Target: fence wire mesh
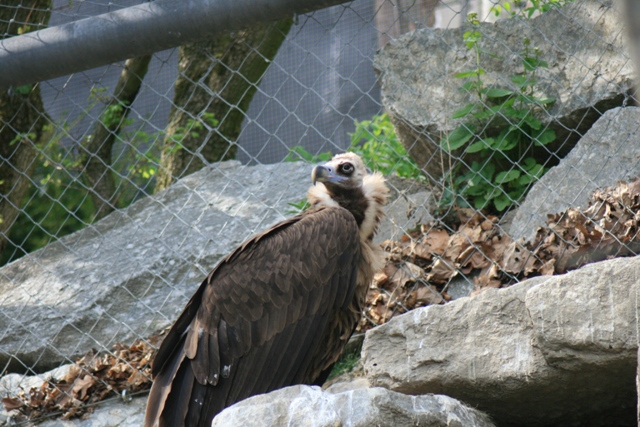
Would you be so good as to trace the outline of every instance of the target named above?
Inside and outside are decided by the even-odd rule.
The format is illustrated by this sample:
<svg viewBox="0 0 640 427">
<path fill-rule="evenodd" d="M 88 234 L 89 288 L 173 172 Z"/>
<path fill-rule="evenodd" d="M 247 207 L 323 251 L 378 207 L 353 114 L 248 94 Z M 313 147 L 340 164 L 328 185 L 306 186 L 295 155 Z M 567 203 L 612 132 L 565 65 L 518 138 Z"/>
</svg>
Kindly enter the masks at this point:
<svg viewBox="0 0 640 427">
<path fill-rule="evenodd" d="M 486 288 L 506 286 L 535 275 L 560 274 L 588 262 L 637 253 L 638 173 L 638 123 L 633 94 L 633 72 L 615 5 L 611 1 L 375 0 L 357 0 L 344 4 L 165 51 L 31 85 L 13 87 L 0 95 L 0 220 L 0 373 L 0 388 L 7 415 L 19 411 L 34 418 L 56 412 L 75 417 L 96 401 L 124 392 L 135 393 L 149 386 L 148 364 L 163 329 L 172 323 L 200 282 L 222 256 L 251 235 L 302 208 L 309 164 L 348 149 L 359 152 L 371 168 L 385 172 L 392 190 L 388 220 L 377 235 L 387 254 L 387 265 L 372 283 L 359 333 L 416 307 L 446 302 Z M 2 39 L 136 5 L 139 1 L 13 0 L 0 5 Z M 74 367 L 41 386 L 47 370 L 74 363 L 83 357 Z"/>
</svg>

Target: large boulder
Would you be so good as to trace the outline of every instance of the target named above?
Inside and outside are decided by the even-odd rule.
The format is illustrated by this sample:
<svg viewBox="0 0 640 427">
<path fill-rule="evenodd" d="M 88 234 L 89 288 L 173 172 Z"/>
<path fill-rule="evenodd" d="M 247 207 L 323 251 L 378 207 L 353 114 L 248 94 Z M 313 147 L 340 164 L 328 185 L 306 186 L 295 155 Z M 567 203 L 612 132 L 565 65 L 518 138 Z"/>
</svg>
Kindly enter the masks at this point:
<svg viewBox="0 0 640 427">
<path fill-rule="evenodd" d="M 336 393 L 325 391 L 320 388 L 300 385 L 281 389 L 267 394 L 255 396 L 227 408 L 214 419 L 212 427 L 232 427 L 239 426 L 272 427 L 281 426 L 328 427 L 341 426 L 364 427 L 374 426 L 389 427 L 489 427 L 493 425 L 487 416 L 449 397 L 437 395 L 410 396 L 380 388 L 362 388 Z"/>
<path fill-rule="evenodd" d="M 637 361 L 640 284 L 640 257 L 617 259 L 591 264 L 562 276 L 534 278 L 506 289 L 488 290 L 473 298 L 463 298 L 442 306 L 432 306 L 415 310 L 367 332 L 363 346 L 363 361 L 365 372 L 372 386 L 379 386 L 409 394 L 439 393 L 458 399 L 489 414 L 498 425 L 539 426 L 566 425 L 597 426 L 626 426 L 637 425 L 635 376 Z"/>
<path fill-rule="evenodd" d="M 580 140 L 569 154 L 556 166 L 552 168 L 534 185 L 517 211 L 509 230 L 510 235 L 515 239 L 522 237 L 530 240 L 538 227 L 544 225 L 548 213 L 561 212 L 571 207 L 586 209 L 591 193 L 596 189 L 615 185 L 617 181 L 640 176 L 640 108 L 634 107 L 609 109 Z"/>
<path fill-rule="evenodd" d="M 167 190 L 139 201 L 128 208 L 114 213 L 92 226 L 63 238 L 0 269 L 0 366 L 11 372 L 43 371 L 71 361 L 90 349 L 109 350 L 116 341 L 130 343 L 137 338 L 146 337 L 171 324 L 202 280 L 217 261 L 250 235 L 288 216 L 289 203 L 303 199 L 310 184 L 310 166 L 301 162 L 245 167 L 234 161 L 213 165 L 183 179 Z"/>
<path fill-rule="evenodd" d="M 556 131 L 557 141 L 546 147 L 563 157 L 604 111 L 624 104 L 633 90 L 634 69 L 625 49 L 619 16 L 611 0 L 581 0 L 533 19 L 507 19 L 479 25 L 482 35 L 481 48 L 494 56 L 482 54 L 481 64 L 487 73 L 481 77 L 487 84 L 515 89 L 510 77 L 524 72 L 519 52 L 523 52 L 523 38 L 527 38 L 542 51 L 542 57 L 549 65 L 549 69 L 541 68 L 536 71 L 537 87 L 539 94 L 557 99 L 547 113 L 540 116 L 541 121 Z M 374 65 L 380 76 L 382 100 L 394 123 L 403 144 L 420 166 L 436 181 L 453 161 L 439 150 L 440 137 L 456 128 L 464 119 L 452 120 L 452 113 L 473 100 L 475 95 L 459 90 L 463 81 L 453 77 L 458 73 L 476 68 L 476 54 L 465 47 L 462 34 L 470 28 L 465 26 L 457 29 L 420 29 L 402 36 L 385 46 L 375 57 Z"/>
</svg>

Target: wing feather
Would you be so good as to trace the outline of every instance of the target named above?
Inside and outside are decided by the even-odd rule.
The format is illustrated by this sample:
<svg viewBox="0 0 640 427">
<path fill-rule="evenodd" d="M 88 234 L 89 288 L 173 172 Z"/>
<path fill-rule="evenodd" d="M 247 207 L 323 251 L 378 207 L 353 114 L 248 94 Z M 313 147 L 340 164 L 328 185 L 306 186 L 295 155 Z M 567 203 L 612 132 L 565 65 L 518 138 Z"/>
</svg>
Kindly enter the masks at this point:
<svg viewBox="0 0 640 427">
<path fill-rule="evenodd" d="M 226 406 L 251 395 L 294 383 L 311 383 L 337 356 L 319 356 L 324 350 L 323 340 L 335 335 L 331 322 L 336 318 L 337 312 L 349 306 L 354 295 L 357 264 L 360 254 L 358 227 L 352 215 L 344 209 L 331 207 L 312 210 L 285 221 L 246 242 L 226 258 L 212 271 L 193 297 L 159 349 L 152 371 L 166 383 L 166 369 L 173 368 L 171 392 L 158 393 L 154 383 L 148 404 L 160 411 L 188 408 L 188 414 L 178 413 L 178 418 L 186 419 L 187 425 L 209 425 L 214 415 Z M 150 426 L 155 423 L 148 411 L 145 425 Z M 155 402 L 166 397 L 167 404 Z M 342 348 L 340 344 L 326 349 Z M 225 366 L 230 366 L 230 372 L 225 372 Z"/>
</svg>

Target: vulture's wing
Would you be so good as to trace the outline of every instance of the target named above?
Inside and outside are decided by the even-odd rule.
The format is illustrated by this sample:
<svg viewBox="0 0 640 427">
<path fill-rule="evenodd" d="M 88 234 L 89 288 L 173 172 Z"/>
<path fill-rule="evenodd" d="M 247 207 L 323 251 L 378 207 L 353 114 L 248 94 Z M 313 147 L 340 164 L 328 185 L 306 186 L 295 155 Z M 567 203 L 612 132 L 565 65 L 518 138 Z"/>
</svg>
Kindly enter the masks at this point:
<svg viewBox="0 0 640 427">
<path fill-rule="evenodd" d="M 209 425 L 213 416 L 227 406 L 246 397 L 296 383 L 310 383 L 334 362 L 352 330 L 344 331 L 337 325 L 348 310 L 354 294 L 360 248 L 357 225 L 353 216 L 344 208 L 319 208 L 294 217 L 249 240 L 222 261 L 209 275 L 192 298 L 162 344 L 154 362 L 152 372 L 156 377 L 148 402 L 146 425 L 152 425 L 164 408 L 161 425 L 182 426 L 182 419 L 187 418 L 186 425 Z M 337 335 L 337 344 L 326 348 L 326 338 Z"/>
</svg>

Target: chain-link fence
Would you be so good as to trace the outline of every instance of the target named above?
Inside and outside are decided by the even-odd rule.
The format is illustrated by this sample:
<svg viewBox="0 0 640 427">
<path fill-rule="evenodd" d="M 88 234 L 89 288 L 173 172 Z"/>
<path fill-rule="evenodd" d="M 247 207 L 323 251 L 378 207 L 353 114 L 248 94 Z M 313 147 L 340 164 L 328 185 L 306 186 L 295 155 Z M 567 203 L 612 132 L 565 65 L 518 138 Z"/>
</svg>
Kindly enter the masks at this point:
<svg viewBox="0 0 640 427">
<path fill-rule="evenodd" d="M 358 0 L 213 36 L 205 40 L 41 82 L 11 86 L 0 95 L 0 257 L 0 372 L 6 374 L 1 384 L 6 409 L 17 408 L 33 417 L 52 412 L 82 413 L 80 402 L 91 403 L 125 390 L 130 393 L 148 388 L 148 363 L 161 330 L 171 324 L 203 278 L 223 255 L 252 234 L 301 209 L 311 163 L 348 149 L 358 152 L 370 167 L 386 173 L 392 192 L 388 219 L 377 235 L 387 254 L 387 265 L 372 283 L 359 333 L 418 306 L 444 303 L 487 287 L 501 287 L 540 274 L 558 274 L 607 257 L 635 254 L 639 185 L 630 179 L 639 174 L 638 117 L 633 96 L 633 70 L 615 3 L 603 0 L 494 1 L 490 0 Z M 142 4 L 137 1 L 17 0 L 0 4 L 0 25 L 5 41 L 91 17 L 109 20 L 109 13 Z M 84 354 L 83 360 L 62 379 L 30 392 L 30 377 L 72 362 Z M 42 73 L 54 65 L 41 62 Z"/>
</svg>

